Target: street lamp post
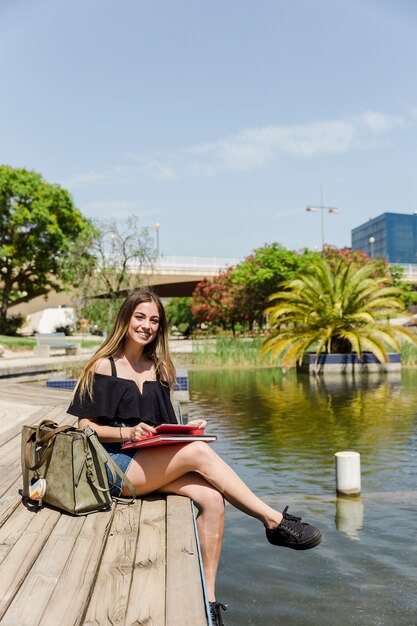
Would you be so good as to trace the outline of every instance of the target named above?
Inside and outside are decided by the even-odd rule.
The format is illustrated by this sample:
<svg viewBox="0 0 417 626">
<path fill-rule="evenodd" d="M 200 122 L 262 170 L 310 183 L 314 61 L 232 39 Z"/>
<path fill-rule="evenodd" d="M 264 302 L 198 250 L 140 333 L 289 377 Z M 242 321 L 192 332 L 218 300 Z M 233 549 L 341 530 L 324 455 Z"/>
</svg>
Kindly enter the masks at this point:
<svg viewBox="0 0 417 626">
<path fill-rule="evenodd" d="M 324 206 L 323 203 L 323 192 L 321 186 L 321 201 L 319 206 L 313 206 L 309 205 L 305 208 L 307 212 L 316 212 L 320 211 L 321 219 L 321 246 L 323 252 L 324 246 L 324 221 L 323 212 L 325 211 L 335 214 L 340 212 L 340 208 Z"/>
<path fill-rule="evenodd" d="M 156 250 L 157 256 L 159 259 L 159 234 L 160 224 L 158 223 L 156 223 L 154 227 L 155 227 L 156 233 Z"/>
<path fill-rule="evenodd" d="M 374 252 L 374 247 L 375 241 L 376 241 L 374 236 L 370 236 L 368 240 L 370 245 L 370 256 L 373 260 Z"/>
</svg>

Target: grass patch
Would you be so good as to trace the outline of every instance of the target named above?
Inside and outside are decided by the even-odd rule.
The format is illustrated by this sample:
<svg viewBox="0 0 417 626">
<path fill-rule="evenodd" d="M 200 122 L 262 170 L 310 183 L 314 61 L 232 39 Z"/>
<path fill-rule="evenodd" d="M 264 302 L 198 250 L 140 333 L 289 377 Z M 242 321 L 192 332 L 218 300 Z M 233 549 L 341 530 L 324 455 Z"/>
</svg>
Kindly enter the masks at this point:
<svg viewBox="0 0 417 626">
<path fill-rule="evenodd" d="M 269 355 L 265 356 L 261 356 L 260 352 L 262 344 L 262 338 L 259 337 L 251 339 L 228 337 L 218 337 L 214 339 L 202 341 L 194 340 L 191 358 L 192 364 L 200 366 L 213 367 L 217 366 L 226 367 L 264 367 L 271 366 L 273 362 Z"/>
<path fill-rule="evenodd" d="M 0 345 L 2 345 L 6 348 L 13 351 L 32 350 L 36 345 L 36 338 L 32 337 L 24 337 L 0 335 Z M 67 336 L 64 338 L 66 343 L 72 343 L 79 344 L 82 348 L 89 349 L 98 348 L 104 339 L 101 337 L 80 339 L 76 337 Z"/>
<path fill-rule="evenodd" d="M 404 342 L 401 347 L 401 352 L 400 350 L 402 364 L 405 366 L 417 366 L 417 347 L 412 344 Z"/>
<path fill-rule="evenodd" d="M 35 338 L 0 335 L 0 344 L 6 348 L 10 350 L 16 350 L 16 351 L 24 349 L 32 349 L 36 344 Z"/>
<path fill-rule="evenodd" d="M 102 343 L 104 339 L 104 338 L 100 337 L 102 338 L 93 339 L 91 338 L 87 339 L 83 339 L 79 342 L 82 348 L 88 349 L 93 348 L 98 348 Z"/>
</svg>

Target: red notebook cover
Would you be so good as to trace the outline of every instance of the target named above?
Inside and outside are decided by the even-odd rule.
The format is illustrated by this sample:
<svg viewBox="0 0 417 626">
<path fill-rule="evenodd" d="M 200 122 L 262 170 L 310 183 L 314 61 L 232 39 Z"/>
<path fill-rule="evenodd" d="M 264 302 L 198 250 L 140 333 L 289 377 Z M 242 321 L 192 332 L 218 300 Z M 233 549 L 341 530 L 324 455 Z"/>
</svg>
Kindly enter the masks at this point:
<svg viewBox="0 0 417 626">
<path fill-rule="evenodd" d="M 148 447 L 160 445 L 187 443 L 194 441 L 201 441 L 209 443 L 216 441 L 217 437 L 209 435 L 194 436 L 190 435 L 155 435 L 144 439 L 133 441 L 127 441 L 122 444 L 121 449 L 126 449 Z"/>
<path fill-rule="evenodd" d="M 157 434 L 161 434 L 184 435 L 184 434 L 191 435 L 204 435 L 204 429 L 192 425 L 184 424 L 162 424 L 156 427 Z"/>
<path fill-rule="evenodd" d="M 140 439 L 135 441 L 126 441 L 121 445 L 121 449 L 127 449 L 179 443 L 187 443 L 193 441 L 203 441 L 208 443 L 216 441 L 217 437 L 213 435 L 208 435 L 204 434 L 204 429 L 196 427 L 192 425 L 172 424 L 163 424 L 157 427 L 157 435 L 146 435 Z"/>
</svg>

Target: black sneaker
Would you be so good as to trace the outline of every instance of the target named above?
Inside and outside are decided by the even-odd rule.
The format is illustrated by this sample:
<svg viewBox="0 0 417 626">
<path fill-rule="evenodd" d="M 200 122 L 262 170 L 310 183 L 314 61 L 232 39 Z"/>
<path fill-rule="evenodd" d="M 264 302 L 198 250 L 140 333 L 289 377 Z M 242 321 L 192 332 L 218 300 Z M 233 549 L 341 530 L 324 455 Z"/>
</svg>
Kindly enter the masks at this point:
<svg viewBox="0 0 417 626">
<path fill-rule="evenodd" d="M 274 529 L 270 529 L 266 528 L 266 535 L 269 542 L 274 545 L 291 548 L 297 550 L 304 550 L 312 548 L 321 543 L 322 539 L 322 534 L 319 529 L 307 523 L 302 522 L 300 518 L 287 513 L 288 505 L 282 513 L 283 518 L 279 525 Z"/>
<path fill-rule="evenodd" d="M 227 607 L 223 604 L 219 602 L 209 602 L 210 606 L 210 612 L 212 624 L 212 626 L 225 626 L 220 613 L 220 609 L 224 610 L 225 611 Z"/>
</svg>

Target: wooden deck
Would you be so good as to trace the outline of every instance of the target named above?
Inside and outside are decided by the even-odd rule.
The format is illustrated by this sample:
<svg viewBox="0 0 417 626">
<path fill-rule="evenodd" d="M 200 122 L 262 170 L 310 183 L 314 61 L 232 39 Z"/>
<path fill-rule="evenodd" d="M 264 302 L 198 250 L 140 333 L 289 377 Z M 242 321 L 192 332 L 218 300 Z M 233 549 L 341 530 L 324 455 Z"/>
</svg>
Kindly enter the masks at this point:
<svg viewBox="0 0 417 626">
<path fill-rule="evenodd" d="M 32 503 L 21 499 L 20 436 L 22 424 L 10 413 L 10 427 L 0 433 L 0 623 L 4 626 L 37 626 L 113 625 L 128 626 L 207 626 L 206 605 L 191 500 L 178 496 L 140 498 L 132 505 L 116 504 L 111 510 L 76 518 L 46 507 L 38 510 Z M 71 417 L 65 412 L 69 399 L 69 392 L 13 383 L 1 383 L 0 388 L 0 401 L 13 402 L 40 407 L 34 415 L 23 421 L 32 424 L 48 418 L 61 423 L 71 422 Z"/>
</svg>

